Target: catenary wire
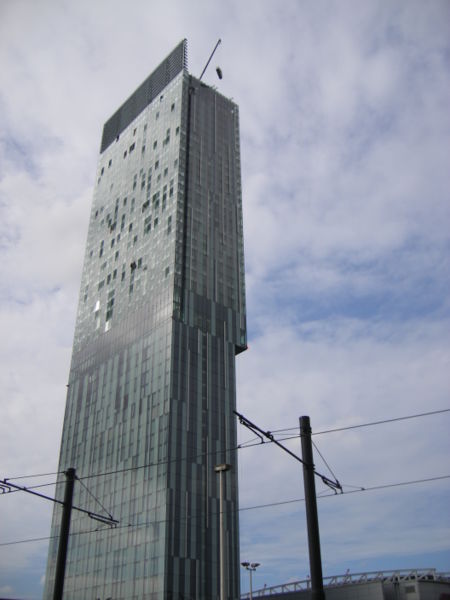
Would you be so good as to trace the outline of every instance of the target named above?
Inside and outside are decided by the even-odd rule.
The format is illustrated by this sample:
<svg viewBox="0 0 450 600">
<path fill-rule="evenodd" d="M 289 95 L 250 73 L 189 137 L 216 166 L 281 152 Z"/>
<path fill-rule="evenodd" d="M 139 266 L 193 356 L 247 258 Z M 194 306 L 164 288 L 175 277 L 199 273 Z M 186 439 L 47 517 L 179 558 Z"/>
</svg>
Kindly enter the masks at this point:
<svg viewBox="0 0 450 600">
<path fill-rule="evenodd" d="M 56 471 L 58 472 L 45 473 L 26 475 L 25 475 L 14 477 L 10 477 L 7 479 L 13 479 L 15 480 L 27 478 L 31 478 L 48 476 L 64 474 L 64 471 Z"/>
<path fill-rule="evenodd" d="M 370 422 L 315 432 L 313 430 L 312 435 L 318 435 L 349 430 L 353 429 L 384 424 L 404 420 L 450 412 L 450 408 L 438 410 L 388 419 Z M 177 458 L 169 460 L 153 463 L 106 472 L 88 475 L 78 478 L 79 480 L 84 479 L 103 476 L 149 467 L 167 464 L 181 460 Z M 249 443 L 251 440 L 244 442 L 235 447 L 196 455 L 193 459 L 215 454 L 234 451 L 261 445 L 274 443 L 269 441 L 265 442 Z M 10 480 L 43 476 L 64 474 L 64 471 L 58 471 L 58 472 L 42 474 L 26 475 L 15 477 L 9 477 Z M 271 434 L 297 430 L 298 432 L 298 427 L 271 430 Z M 298 435 L 280 438 L 276 441 L 285 441 L 293 439 L 298 439 Z M 42 484 L 45 485 L 53 485 L 51 484 Z"/>
<path fill-rule="evenodd" d="M 316 432 L 312 432 L 312 435 L 316 435 L 340 431 L 362 427 L 372 426 L 410 419 L 434 415 L 447 412 L 450 412 L 450 408 L 431 411 L 421 413 L 382 420 L 370 422 L 349 426 L 320 431 Z M 291 431 L 298 431 L 298 425 L 297 427 L 285 428 L 270 431 L 272 433 L 283 433 Z M 292 439 L 290 438 L 283 438 L 286 439 Z"/>
<path fill-rule="evenodd" d="M 400 417 L 393 418 L 365 423 L 358 424 L 349 426 L 314 432 L 313 435 L 318 435 L 335 432 L 344 431 L 359 428 L 378 425 L 411 419 L 434 415 L 443 413 L 450 412 L 450 409 L 440 409 L 442 410 L 433 411 L 417 414 Z"/>
<path fill-rule="evenodd" d="M 62 480 L 58 481 L 56 481 L 48 483 L 29 486 L 25 489 L 30 490 L 32 490 L 45 487 L 54 486 L 58 485 L 58 484 L 62 483 Z M 18 489 L 12 489 L 7 492 L 3 494 L 0 495 L 2 496 L 6 496 L 10 494 L 20 492 L 24 490 Z M 13 478 L 7 478 L 7 480 L 13 480 Z M 21 478 L 16 478 L 19 479 Z"/>
<path fill-rule="evenodd" d="M 339 428 L 312 433 L 312 435 L 316 435 L 360 427 L 364 427 L 372 425 L 376 425 L 415 418 L 422 417 L 446 412 L 450 412 L 450 409 L 443 409 L 435 411 L 431 411 L 419 414 L 411 415 L 384 420 L 377 421 L 341 428 Z M 109 475 L 136 469 L 147 468 L 179 461 L 179 457 L 174 459 L 167 460 L 134 467 L 130 467 L 107 472 L 83 476 L 79 479 L 84 479 Z M 241 449 L 262 445 L 260 441 L 253 444 L 249 444 L 245 446 L 239 444 L 235 447 L 223 450 L 212 451 L 207 453 L 202 453 L 191 458 L 201 458 L 205 456 L 228 452 L 232 452 Z M 279 439 L 279 441 L 283 441 L 291 439 L 298 439 L 298 435 Z M 262 442 L 265 443 L 274 443 L 272 442 Z"/>
<path fill-rule="evenodd" d="M 382 484 L 373 486 L 361 487 L 357 489 L 346 492 L 343 495 L 359 493 L 399 487 L 432 482 L 446 479 L 450 479 L 450 474 L 438 476 L 388 484 Z M 126 528 L 137 528 L 155 524 L 160 524 L 168 522 L 168 519 L 159 521 L 152 521 L 144 523 L 130 524 L 119 525 L 113 529 L 96 528 L 94 529 L 70 533 L 70 535 L 79 535 L 87 533 L 94 533 L 100 531 L 106 532 Z M 263 504 L 240 508 L 235 512 L 243 512 L 253 510 L 303 502 L 305 498 L 296 498 L 282 501 Z M 0 543 L 0 547 L 38 541 L 43 541 L 58 538 L 58 535 L 5 542 Z M 337 494 L 329 493 L 318 497 L 318 499 L 329 498 L 335 498 Z M 189 520 L 193 518 L 199 518 L 193 515 Z M 347 487 L 344 483 L 342 487 Z M 348 486 L 352 488 L 357 486 Z"/>
<path fill-rule="evenodd" d="M 338 481 L 338 479 L 320 451 L 315 443 L 311 440 L 312 444 L 321 458 L 333 477 L 334 477 L 335 481 Z"/>
<path fill-rule="evenodd" d="M 87 492 L 101 507 L 108 515 L 111 519 L 113 518 L 110 512 L 105 507 L 101 502 L 88 488 L 78 477 L 76 478 Z"/>
</svg>

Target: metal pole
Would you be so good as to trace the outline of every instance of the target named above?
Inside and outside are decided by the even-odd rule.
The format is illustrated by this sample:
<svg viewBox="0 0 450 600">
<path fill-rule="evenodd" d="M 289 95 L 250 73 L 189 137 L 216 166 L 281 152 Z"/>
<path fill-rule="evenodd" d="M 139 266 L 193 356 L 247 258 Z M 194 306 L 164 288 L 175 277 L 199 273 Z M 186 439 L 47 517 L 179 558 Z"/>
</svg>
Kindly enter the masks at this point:
<svg viewBox="0 0 450 600">
<path fill-rule="evenodd" d="M 220 526 L 219 532 L 220 554 L 220 600 L 227 600 L 227 582 L 225 574 L 226 572 L 226 555 L 225 538 L 224 515 L 224 485 L 223 478 L 226 471 L 231 469 L 231 465 L 227 464 L 223 464 L 215 466 L 215 472 L 219 474 L 219 508 L 220 516 L 219 520 Z"/>
<path fill-rule="evenodd" d="M 56 569 L 54 589 L 53 600 L 62 600 L 63 596 L 64 581 L 66 561 L 70 524 L 75 476 L 75 468 L 70 468 L 65 472 L 66 478 L 63 511 L 60 530 L 60 538 L 59 542 Z"/>
<path fill-rule="evenodd" d="M 319 528 L 315 485 L 313 456 L 311 440 L 311 429 L 309 416 L 301 416 L 300 421 L 301 444 L 302 452 L 305 498 L 309 553 L 311 581 L 311 600 L 325 600 L 323 585 L 322 565 L 321 560 Z"/>
<path fill-rule="evenodd" d="M 226 600 L 225 577 L 225 559 L 224 526 L 224 510 L 223 493 L 224 495 L 223 483 L 224 471 L 222 470 L 219 475 L 220 479 L 220 544 L 220 600 Z"/>
<path fill-rule="evenodd" d="M 212 58 L 217 48 L 221 42 L 221 39 L 219 39 L 216 44 L 205 66 L 199 78 L 199 80 L 201 80 Z"/>
<path fill-rule="evenodd" d="M 252 570 L 250 567 L 249 571 L 250 577 L 250 600 L 253 600 L 252 587 Z"/>
</svg>

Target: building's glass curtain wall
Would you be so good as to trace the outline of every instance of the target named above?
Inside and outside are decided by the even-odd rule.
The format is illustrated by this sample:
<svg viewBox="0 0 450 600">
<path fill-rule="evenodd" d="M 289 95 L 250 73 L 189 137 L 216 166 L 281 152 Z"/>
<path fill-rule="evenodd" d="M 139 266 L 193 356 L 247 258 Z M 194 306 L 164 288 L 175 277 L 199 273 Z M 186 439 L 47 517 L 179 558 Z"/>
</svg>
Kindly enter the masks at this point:
<svg viewBox="0 0 450 600">
<path fill-rule="evenodd" d="M 104 506 L 120 523 L 116 530 L 103 526 L 80 513 L 73 511 L 64 592 L 66 600 L 107 599 L 122 600 L 205 599 L 219 598 L 219 482 L 213 466 L 225 462 L 235 466 L 226 476 L 226 513 L 228 598 L 239 598 L 239 551 L 237 505 L 237 472 L 235 408 L 235 355 L 246 347 L 245 303 L 238 110 L 235 104 L 189 75 L 185 68 L 185 42 L 181 43 L 105 125 L 84 262 L 60 457 L 60 470 L 74 467 L 81 481 L 75 483 L 74 505 L 102 513 Z M 44 598 L 52 598 L 58 538 L 50 543 Z M 59 506 L 53 514 L 52 534 L 57 536 L 61 514 Z"/>
</svg>

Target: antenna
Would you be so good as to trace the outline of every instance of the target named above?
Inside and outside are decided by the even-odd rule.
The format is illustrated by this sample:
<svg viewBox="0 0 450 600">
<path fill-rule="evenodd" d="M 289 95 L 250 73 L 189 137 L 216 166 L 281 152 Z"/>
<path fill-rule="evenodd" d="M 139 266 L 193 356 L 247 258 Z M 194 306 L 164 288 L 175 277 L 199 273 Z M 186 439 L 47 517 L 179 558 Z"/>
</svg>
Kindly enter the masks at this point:
<svg viewBox="0 0 450 600">
<path fill-rule="evenodd" d="M 199 80 L 201 80 L 217 48 L 220 44 L 221 43 L 221 39 L 219 38 L 208 60 L 199 78 Z"/>
</svg>

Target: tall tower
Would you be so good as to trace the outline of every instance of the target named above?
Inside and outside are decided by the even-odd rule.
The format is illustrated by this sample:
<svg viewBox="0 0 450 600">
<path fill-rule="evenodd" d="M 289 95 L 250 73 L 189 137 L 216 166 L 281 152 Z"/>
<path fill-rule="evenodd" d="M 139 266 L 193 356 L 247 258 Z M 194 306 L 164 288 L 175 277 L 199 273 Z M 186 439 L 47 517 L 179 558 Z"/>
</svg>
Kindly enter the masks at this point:
<svg viewBox="0 0 450 600">
<path fill-rule="evenodd" d="M 113 599 L 118 600 L 214 599 L 219 597 L 219 478 L 213 467 L 221 463 L 232 464 L 232 470 L 224 473 L 228 598 L 239 598 L 239 553 L 235 397 L 235 355 L 246 349 L 246 324 L 238 108 L 233 102 L 190 75 L 186 69 L 186 43 L 184 39 L 104 125 L 81 284 L 59 464 L 61 471 L 73 466 L 80 480 L 75 483 L 74 505 L 100 513 L 102 504 L 120 523 L 116 529 L 105 528 L 78 511 L 73 511 L 64 590 L 65 600 Z M 52 597 L 58 540 L 50 543 L 44 599 Z M 61 511 L 55 507 L 51 534 L 58 535 Z M 63 497 L 62 483 L 57 496 Z"/>
</svg>

